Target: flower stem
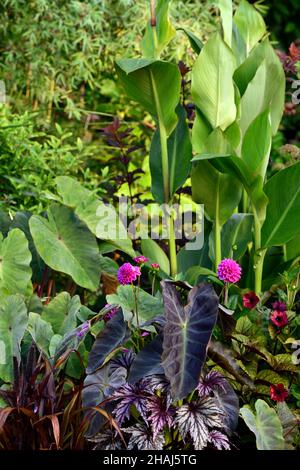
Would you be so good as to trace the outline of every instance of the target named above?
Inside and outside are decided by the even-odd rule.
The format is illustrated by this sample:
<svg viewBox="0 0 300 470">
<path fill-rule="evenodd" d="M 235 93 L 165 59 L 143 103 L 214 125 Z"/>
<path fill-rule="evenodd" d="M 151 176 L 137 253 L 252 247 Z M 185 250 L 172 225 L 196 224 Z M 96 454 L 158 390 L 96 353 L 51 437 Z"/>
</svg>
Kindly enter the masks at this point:
<svg viewBox="0 0 300 470">
<path fill-rule="evenodd" d="M 215 214 L 214 229 L 214 248 L 215 254 L 214 252 L 215 258 L 215 269 L 217 272 L 217 268 L 221 261 L 221 229 L 219 217 L 219 195 L 217 195 L 216 202 Z M 218 177 L 218 186 L 219 184 L 219 175 Z M 219 192 L 219 188 L 217 192 L 218 194 Z"/>
</svg>

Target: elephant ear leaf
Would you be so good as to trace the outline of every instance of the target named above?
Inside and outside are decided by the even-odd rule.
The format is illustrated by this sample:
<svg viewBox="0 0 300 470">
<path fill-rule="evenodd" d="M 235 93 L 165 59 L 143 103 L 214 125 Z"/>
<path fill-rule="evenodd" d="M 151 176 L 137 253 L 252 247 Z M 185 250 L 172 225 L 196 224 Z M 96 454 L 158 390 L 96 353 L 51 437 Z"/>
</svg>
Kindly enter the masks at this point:
<svg viewBox="0 0 300 470">
<path fill-rule="evenodd" d="M 108 322 L 103 330 L 99 334 L 96 339 L 90 352 L 88 361 L 88 365 L 86 371 L 88 375 L 93 373 L 104 364 L 108 356 L 125 342 L 127 338 L 127 329 L 122 310 L 120 308 L 116 315 Z"/>
<path fill-rule="evenodd" d="M 171 394 L 173 399 L 181 399 L 185 397 L 197 386 L 202 367 L 205 361 L 207 348 L 218 313 L 218 298 L 213 288 L 210 284 L 204 284 L 194 287 L 189 293 L 187 306 L 183 307 L 180 301 L 179 295 L 174 285 L 163 280 L 162 284 L 166 321 L 164 332 L 162 363 L 166 376 L 170 382 L 171 386 Z"/>
<path fill-rule="evenodd" d="M 260 399 L 256 401 L 255 406 L 256 413 L 254 413 L 248 405 L 242 407 L 240 411 L 242 417 L 249 428 L 256 436 L 256 445 L 258 450 L 284 450 L 284 441 L 282 425 L 279 418 L 276 413 L 276 411 L 272 408 L 263 400 Z"/>
</svg>

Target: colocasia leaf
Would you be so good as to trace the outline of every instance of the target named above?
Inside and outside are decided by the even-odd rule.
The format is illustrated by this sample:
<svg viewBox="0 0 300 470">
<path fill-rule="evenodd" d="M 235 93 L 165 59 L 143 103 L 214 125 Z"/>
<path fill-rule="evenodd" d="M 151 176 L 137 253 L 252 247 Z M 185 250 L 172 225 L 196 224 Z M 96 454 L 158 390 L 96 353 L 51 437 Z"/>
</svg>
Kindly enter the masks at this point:
<svg viewBox="0 0 300 470">
<path fill-rule="evenodd" d="M 189 294 L 188 300 L 188 304 L 185 308 L 181 304 L 179 295 L 174 285 L 163 280 L 162 284 L 166 321 L 164 332 L 162 363 L 166 376 L 169 380 L 171 385 L 171 394 L 173 399 L 181 399 L 187 396 L 198 385 L 200 373 L 206 357 L 207 346 L 211 336 L 218 314 L 218 298 L 212 286 L 208 284 L 203 284 L 192 289 Z"/>
</svg>

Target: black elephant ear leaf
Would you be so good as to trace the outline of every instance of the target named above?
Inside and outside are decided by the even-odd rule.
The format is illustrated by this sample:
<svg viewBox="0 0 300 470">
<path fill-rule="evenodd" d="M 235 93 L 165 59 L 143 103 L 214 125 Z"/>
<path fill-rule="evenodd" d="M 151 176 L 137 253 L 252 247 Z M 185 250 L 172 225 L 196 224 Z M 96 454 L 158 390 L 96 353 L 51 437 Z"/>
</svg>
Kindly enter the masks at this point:
<svg viewBox="0 0 300 470">
<path fill-rule="evenodd" d="M 99 334 L 96 339 L 90 352 L 88 361 L 88 365 L 86 370 L 87 374 L 91 374 L 95 371 L 102 366 L 107 356 L 108 355 L 123 344 L 127 339 L 127 327 L 124 318 L 123 313 L 121 308 L 110 321 L 108 321 L 105 327 Z"/>
<path fill-rule="evenodd" d="M 190 292 L 188 298 L 188 304 L 185 308 L 181 305 L 179 294 L 173 284 L 162 281 L 162 287 L 165 310 L 166 322 L 164 329 L 164 333 L 162 363 L 166 376 L 170 382 L 171 386 L 171 394 L 173 399 L 182 399 L 195 389 L 198 384 L 200 373 L 206 357 L 207 346 L 211 337 L 212 331 L 217 319 L 218 311 L 218 298 L 213 288 L 210 284 L 202 284 L 193 288 Z"/>
<path fill-rule="evenodd" d="M 149 375 L 163 374 L 164 372 L 161 364 L 161 360 L 163 339 L 161 334 L 159 334 L 142 349 L 136 357 L 132 363 L 128 380 L 129 384 L 134 384 L 144 377 L 151 376 Z"/>
</svg>

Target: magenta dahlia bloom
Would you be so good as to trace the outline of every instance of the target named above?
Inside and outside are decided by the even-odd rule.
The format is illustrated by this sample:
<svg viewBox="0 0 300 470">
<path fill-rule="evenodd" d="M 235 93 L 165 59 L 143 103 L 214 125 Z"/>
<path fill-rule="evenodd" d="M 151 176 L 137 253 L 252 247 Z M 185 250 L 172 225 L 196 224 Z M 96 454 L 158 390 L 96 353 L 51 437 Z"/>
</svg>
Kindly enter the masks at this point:
<svg viewBox="0 0 300 470">
<path fill-rule="evenodd" d="M 152 263 L 151 266 L 152 269 L 155 270 L 159 270 L 160 269 L 160 265 L 157 263 Z"/>
<path fill-rule="evenodd" d="M 134 266 L 127 262 L 122 265 L 119 269 L 117 275 L 118 281 L 123 285 L 130 284 L 136 280 L 141 274 L 140 268 L 136 266 Z"/>
<path fill-rule="evenodd" d="M 142 255 L 138 256 L 132 259 L 138 264 L 141 265 L 149 261 L 149 258 L 146 257 Z"/>
<path fill-rule="evenodd" d="M 242 271 L 240 266 L 237 262 L 232 259 L 225 259 L 220 262 L 220 263 L 217 270 L 217 274 L 220 280 L 224 281 L 226 283 L 236 283 L 240 280 Z"/>
</svg>

